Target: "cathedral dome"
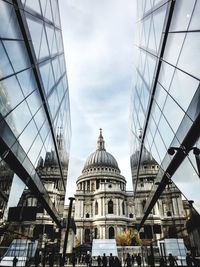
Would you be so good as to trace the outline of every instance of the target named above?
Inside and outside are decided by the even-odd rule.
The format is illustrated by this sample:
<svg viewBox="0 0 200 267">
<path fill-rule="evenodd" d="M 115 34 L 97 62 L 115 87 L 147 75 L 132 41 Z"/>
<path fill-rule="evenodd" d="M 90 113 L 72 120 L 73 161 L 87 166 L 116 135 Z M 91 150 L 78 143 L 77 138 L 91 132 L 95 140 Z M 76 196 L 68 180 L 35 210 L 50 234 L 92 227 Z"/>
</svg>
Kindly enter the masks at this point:
<svg viewBox="0 0 200 267">
<path fill-rule="evenodd" d="M 141 165 L 158 165 L 158 164 L 149 151 L 144 147 L 143 152 L 141 158 Z M 133 167 L 138 165 L 139 157 L 139 153 L 141 153 L 137 150 L 131 157 L 131 166 L 133 166 Z"/>
<path fill-rule="evenodd" d="M 94 167 L 103 166 L 113 168 L 119 170 L 118 164 L 115 158 L 109 153 L 105 150 L 105 143 L 102 135 L 102 131 L 100 128 L 100 134 L 97 143 L 97 147 L 96 151 L 89 156 L 86 161 L 83 171 L 90 168 Z"/>
</svg>

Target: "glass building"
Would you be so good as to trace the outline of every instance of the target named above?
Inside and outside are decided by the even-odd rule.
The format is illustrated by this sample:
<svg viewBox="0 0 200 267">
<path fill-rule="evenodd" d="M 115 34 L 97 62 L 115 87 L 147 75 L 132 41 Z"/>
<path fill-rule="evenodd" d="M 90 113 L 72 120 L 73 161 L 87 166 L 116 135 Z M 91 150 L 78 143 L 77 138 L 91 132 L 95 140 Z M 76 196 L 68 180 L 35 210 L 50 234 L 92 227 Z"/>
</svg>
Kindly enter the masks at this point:
<svg viewBox="0 0 200 267">
<path fill-rule="evenodd" d="M 60 226 L 60 217 L 56 206 L 49 194 L 41 179 L 37 168 L 42 159 L 53 156 L 54 167 L 57 164 L 57 174 L 59 187 L 64 193 L 67 179 L 66 166 L 68 160 L 71 132 L 69 95 L 64 53 L 59 11 L 58 0 L 18 0 L 8 1 L 0 0 L 0 168 L 5 170 L 5 166 L 10 167 L 4 176 L 1 171 L 0 184 L 0 188 L 2 199 L 1 207 L 3 211 L 7 202 L 13 177 L 19 177 L 39 201 L 56 224 Z M 62 134 L 63 138 L 62 143 L 65 155 L 65 162 L 63 163 L 63 154 L 59 151 L 60 140 L 57 136 Z M 6 174 L 10 179 L 6 180 Z"/>
<path fill-rule="evenodd" d="M 136 193 L 140 171 L 141 158 L 147 149 L 160 166 L 155 182 L 152 186 L 151 193 L 147 200 L 145 207 L 145 214 L 140 225 L 144 223 L 159 197 L 171 179 L 181 191 L 185 198 L 189 200 L 191 211 L 196 217 L 200 211 L 200 199 L 199 195 L 200 185 L 200 179 L 199 175 L 200 167 L 199 155 L 200 117 L 200 89 L 199 85 L 200 75 L 199 67 L 200 55 L 200 22 L 199 18 L 200 10 L 200 0 L 178 0 L 174 1 L 146 0 L 137 0 L 137 25 L 138 33 L 136 43 L 137 57 L 135 85 L 132 91 L 131 130 L 131 152 L 133 156 L 137 151 L 137 179 L 133 184 Z M 200 230 L 196 229 L 199 236 Z"/>
</svg>

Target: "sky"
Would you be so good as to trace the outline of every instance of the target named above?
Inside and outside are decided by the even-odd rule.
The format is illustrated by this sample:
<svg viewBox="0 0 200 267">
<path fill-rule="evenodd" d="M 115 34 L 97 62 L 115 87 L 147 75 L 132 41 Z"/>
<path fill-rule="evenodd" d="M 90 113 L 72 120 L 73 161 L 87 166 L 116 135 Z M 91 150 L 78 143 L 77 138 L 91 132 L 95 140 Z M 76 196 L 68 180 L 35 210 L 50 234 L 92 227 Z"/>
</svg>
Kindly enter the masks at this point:
<svg viewBox="0 0 200 267">
<path fill-rule="evenodd" d="M 126 176 L 127 182 L 127 191 L 132 189 L 130 166 L 129 127 L 130 92 L 133 81 L 134 65 L 134 43 L 135 5 L 135 1 L 129 0 L 103 0 L 99 1 L 89 0 L 60 0 L 60 12 L 65 53 L 69 87 L 71 107 L 72 135 L 67 190 L 67 197 L 74 194 L 76 186 L 76 180 L 81 173 L 85 162 L 88 156 L 96 150 L 96 144 L 99 133 L 99 128 L 103 128 L 103 134 L 105 142 L 106 150 L 116 158 L 122 175 Z"/>
</svg>

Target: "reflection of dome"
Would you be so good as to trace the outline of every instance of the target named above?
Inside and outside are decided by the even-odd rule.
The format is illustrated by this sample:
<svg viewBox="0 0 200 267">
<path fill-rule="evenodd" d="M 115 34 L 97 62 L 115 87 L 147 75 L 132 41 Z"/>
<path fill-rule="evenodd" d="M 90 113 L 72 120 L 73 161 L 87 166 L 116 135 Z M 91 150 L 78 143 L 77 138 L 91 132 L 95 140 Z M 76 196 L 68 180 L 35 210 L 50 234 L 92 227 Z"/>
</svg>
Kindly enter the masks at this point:
<svg viewBox="0 0 200 267">
<path fill-rule="evenodd" d="M 102 131 L 100 128 L 100 135 L 97 142 L 97 150 L 88 157 L 84 166 L 84 167 L 83 171 L 92 167 L 103 166 L 110 167 L 119 170 L 119 168 L 116 160 L 110 153 L 106 152 L 104 145 L 104 140 L 102 135 Z"/>
<path fill-rule="evenodd" d="M 148 151 L 144 146 L 143 151 L 141 158 L 141 165 L 158 165 L 158 164 L 149 151 Z M 139 157 L 139 153 L 141 153 L 137 150 L 131 157 L 131 166 L 134 167 L 132 166 L 136 166 L 138 165 Z"/>
</svg>

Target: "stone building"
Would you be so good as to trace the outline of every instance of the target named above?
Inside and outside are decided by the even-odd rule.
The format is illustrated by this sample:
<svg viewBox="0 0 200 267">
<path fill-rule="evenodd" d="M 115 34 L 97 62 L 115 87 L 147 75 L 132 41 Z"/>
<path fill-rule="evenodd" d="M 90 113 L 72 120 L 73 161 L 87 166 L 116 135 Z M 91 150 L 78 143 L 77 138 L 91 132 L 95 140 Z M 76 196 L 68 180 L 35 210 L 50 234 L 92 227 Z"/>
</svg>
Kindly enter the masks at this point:
<svg viewBox="0 0 200 267">
<path fill-rule="evenodd" d="M 133 191 L 126 191 L 126 179 L 121 173 L 116 159 L 109 153 L 105 150 L 105 144 L 101 128 L 100 133 L 98 138 L 96 151 L 91 154 L 87 159 L 81 174 L 77 179 L 77 189 L 75 195 L 75 212 L 74 217 L 77 229 L 77 239 L 80 244 L 90 243 L 93 238 L 98 239 L 106 239 L 115 238 L 127 229 L 131 230 L 137 227 L 141 220 L 144 210 L 144 206 L 159 168 L 158 164 L 147 151 L 142 160 L 144 164 L 141 164 L 143 171 L 141 174 L 135 197 Z M 146 222 L 140 234 L 142 239 L 152 240 L 153 238 L 170 237 L 175 237 L 177 231 L 173 230 L 185 223 L 186 216 L 184 208 L 184 203 L 181 197 L 180 191 L 171 183 L 159 200 L 153 210 L 151 215 Z M 135 181 L 134 175 L 136 175 L 137 165 L 133 171 L 133 181 Z M 137 152 L 132 157 L 132 162 L 137 156 Z M 134 161 L 131 165 L 134 166 Z"/>
</svg>

